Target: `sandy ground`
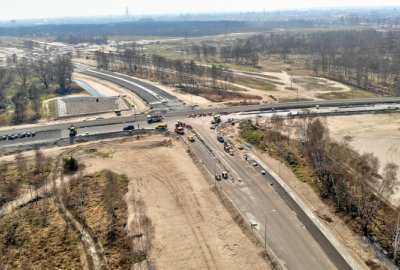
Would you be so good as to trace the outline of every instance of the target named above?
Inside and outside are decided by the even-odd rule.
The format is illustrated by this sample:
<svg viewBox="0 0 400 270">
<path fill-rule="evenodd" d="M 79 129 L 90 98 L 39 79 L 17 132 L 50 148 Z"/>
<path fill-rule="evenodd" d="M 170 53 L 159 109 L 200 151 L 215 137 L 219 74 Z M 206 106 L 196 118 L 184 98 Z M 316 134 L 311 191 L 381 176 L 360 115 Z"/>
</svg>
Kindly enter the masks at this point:
<svg viewBox="0 0 400 270">
<path fill-rule="evenodd" d="M 129 103 L 135 106 L 136 113 L 140 113 L 149 110 L 145 103 L 141 98 L 125 88 L 119 86 L 113 83 L 93 77 L 84 75 L 82 74 L 74 73 L 74 79 L 77 79 L 83 81 L 97 91 L 100 95 L 105 96 L 115 96 L 120 95 L 124 97 Z"/>
<path fill-rule="evenodd" d="M 118 173 L 126 174 L 130 178 L 129 191 L 135 193 L 134 197 L 142 199 L 147 209 L 146 213 L 151 220 L 155 230 L 150 252 L 150 262 L 158 269 L 270 269 L 268 264 L 259 255 L 261 251 L 254 246 L 232 219 L 226 209 L 222 206 L 217 197 L 211 190 L 207 181 L 185 152 L 184 146 L 177 142 L 172 142 L 172 146 L 156 146 L 169 138 L 156 136 L 138 141 L 133 141 L 122 143 L 116 142 L 104 144 L 100 143 L 96 148 L 98 152 L 111 153 L 112 158 L 102 158 L 97 155 L 92 155 L 84 158 L 87 173 L 91 173 L 103 169 L 110 169 Z M 137 217 L 129 216 L 128 229 L 131 230 L 131 221 Z"/>
<path fill-rule="evenodd" d="M 380 173 L 387 162 L 392 162 L 400 167 L 400 118 L 400 114 L 380 114 L 376 115 L 370 114 L 365 115 L 343 116 L 331 117 L 327 118 L 327 121 L 330 132 L 330 136 L 337 141 L 345 141 L 357 151 L 361 154 L 364 153 L 372 153 L 380 160 Z M 400 207 L 400 190 L 398 187 L 397 189 L 390 199 L 393 204 Z M 400 183 L 400 168 L 397 170 L 399 185 Z"/>
</svg>

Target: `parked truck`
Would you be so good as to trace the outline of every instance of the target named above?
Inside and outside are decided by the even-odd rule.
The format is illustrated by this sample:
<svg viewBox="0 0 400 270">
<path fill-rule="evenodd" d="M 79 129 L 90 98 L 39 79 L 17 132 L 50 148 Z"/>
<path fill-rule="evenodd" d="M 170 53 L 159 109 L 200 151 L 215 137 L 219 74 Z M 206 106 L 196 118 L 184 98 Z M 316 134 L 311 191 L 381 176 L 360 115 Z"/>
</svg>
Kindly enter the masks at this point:
<svg viewBox="0 0 400 270">
<path fill-rule="evenodd" d="M 152 114 L 154 115 L 149 114 L 148 116 L 147 114 L 147 121 L 149 124 L 157 122 L 161 122 L 163 119 L 162 115 L 158 114 Z"/>
<path fill-rule="evenodd" d="M 224 143 L 224 150 L 232 156 L 234 155 L 232 144 L 227 140 L 225 140 Z"/>
</svg>

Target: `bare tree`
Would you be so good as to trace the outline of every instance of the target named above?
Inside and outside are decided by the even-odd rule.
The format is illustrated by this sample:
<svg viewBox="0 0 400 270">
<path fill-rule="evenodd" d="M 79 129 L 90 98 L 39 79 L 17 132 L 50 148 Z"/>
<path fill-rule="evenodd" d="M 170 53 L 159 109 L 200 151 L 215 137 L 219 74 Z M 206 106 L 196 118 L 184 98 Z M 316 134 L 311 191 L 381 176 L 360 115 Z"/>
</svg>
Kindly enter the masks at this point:
<svg viewBox="0 0 400 270">
<path fill-rule="evenodd" d="M 23 92 L 19 91 L 12 97 L 12 102 L 14 103 L 15 107 L 15 119 L 14 119 L 16 123 L 20 123 L 24 121 L 25 119 L 25 114 L 27 102 L 26 96 Z"/>
<path fill-rule="evenodd" d="M 14 80 L 13 73 L 11 72 L 7 69 L 3 67 L 0 67 L 0 100 L 4 100 L 6 96 L 5 95 L 5 90 L 13 81 Z M 0 107 L 1 109 L 1 105 L 0 103 Z"/>
<path fill-rule="evenodd" d="M 52 64 L 51 60 L 41 58 L 37 60 L 31 60 L 31 64 L 34 74 L 43 84 L 46 90 L 47 89 L 48 89 L 51 78 L 52 68 Z"/>
<path fill-rule="evenodd" d="M 21 80 L 21 84 L 24 91 L 26 92 L 27 88 L 27 82 L 30 75 L 30 67 L 28 59 L 25 57 L 22 58 L 18 60 L 20 61 L 17 62 L 16 69 L 19 76 Z"/>
<path fill-rule="evenodd" d="M 69 86 L 72 80 L 71 77 L 72 77 L 73 67 L 71 59 L 71 54 L 68 54 L 64 55 L 58 55 L 55 61 L 54 65 L 55 73 L 59 86 L 59 93 L 63 95 L 64 94 L 66 94 L 69 90 Z"/>
<path fill-rule="evenodd" d="M 398 167 L 394 163 L 389 163 L 384 167 L 382 179 L 376 177 L 379 166 L 378 159 L 370 153 L 362 155 L 355 164 L 359 174 L 356 175 L 353 187 L 352 197 L 354 195 L 360 222 L 363 233 L 367 236 L 369 235 L 369 226 L 376 214 L 383 200 L 384 196 L 387 196 L 393 193 L 393 190 L 396 185 L 397 177 L 396 171 Z"/>
</svg>

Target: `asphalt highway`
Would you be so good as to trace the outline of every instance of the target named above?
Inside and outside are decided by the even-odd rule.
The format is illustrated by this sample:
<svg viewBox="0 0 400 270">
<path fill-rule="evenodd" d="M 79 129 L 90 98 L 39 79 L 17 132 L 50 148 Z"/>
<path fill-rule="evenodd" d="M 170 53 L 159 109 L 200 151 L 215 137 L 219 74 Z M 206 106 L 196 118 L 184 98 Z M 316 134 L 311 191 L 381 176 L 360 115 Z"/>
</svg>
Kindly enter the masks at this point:
<svg viewBox="0 0 400 270">
<path fill-rule="evenodd" d="M 108 71 L 100 70 L 94 70 L 79 68 L 75 69 L 76 72 L 106 80 L 119 85 L 130 90 L 136 94 L 148 103 L 150 104 L 153 103 L 173 101 L 178 102 L 178 99 L 174 96 L 153 85 L 139 80 L 132 77 L 121 74 Z"/>
<path fill-rule="evenodd" d="M 326 107 L 333 106 L 342 107 L 341 110 L 345 111 L 344 106 L 349 107 L 349 111 L 353 106 L 373 106 L 377 104 L 396 104 L 391 106 L 396 107 L 400 107 L 400 98 L 392 98 L 368 99 L 346 100 L 320 101 L 297 102 L 291 103 L 242 106 L 227 107 L 203 109 L 199 109 L 188 107 L 182 110 L 169 110 L 162 115 L 167 119 L 186 118 L 187 115 L 194 113 L 203 113 L 207 112 L 223 114 L 242 112 L 258 112 L 262 113 L 269 112 L 278 112 L 283 110 L 307 108 L 315 108 L 317 104 L 321 107 Z M 135 121 L 145 121 L 147 116 L 144 114 L 139 114 L 125 117 L 117 116 L 112 118 L 102 119 L 92 119 L 84 121 L 76 121 L 72 119 L 66 118 L 64 122 L 53 124 L 50 122 L 45 124 L 22 128 L 17 126 L 13 126 L 0 132 L 0 137 L 4 135 L 19 134 L 25 132 L 36 132 L 37 136 L 10 141 L 8 140 L 0 140 L 0 146 L 7 145 L 50 139 L 54 140 L 59 138 L 68 131 L 68 127 L 72 124 L 78 127 L 79 129 L 91 127 L 103 126 L 105 131 L 109 125 L 131 123 Z"/>
<path fill-rule="evenodd" d="M 235 151 L 235 156 L 231 156 L 223 150 L 223 144 L 216 140 L 216 133 L 201 125 L 192 124 L 197 132 L 207 143 L 212 149 L 222 166 L 217 163 L 199 141 L 190 144 L 191 148 L 202 161 L 212 175 L 219 173 L 226 169 L 229 173 L 230 179 L 224 179 L 215 182 L 228 196 L 239 210 L 246 218 L 247 222 L 253 221 L 257 224 L 254 228 L 267 243 L 287 269 L 341 269 L 346 270 L 351 268 L 339 253 L 292 200 L 278 185 L 268 173 L 262 176 L 260 164 L 253 166 L 253 160 L 246 161 L 240 152 Z"/>
</svg>

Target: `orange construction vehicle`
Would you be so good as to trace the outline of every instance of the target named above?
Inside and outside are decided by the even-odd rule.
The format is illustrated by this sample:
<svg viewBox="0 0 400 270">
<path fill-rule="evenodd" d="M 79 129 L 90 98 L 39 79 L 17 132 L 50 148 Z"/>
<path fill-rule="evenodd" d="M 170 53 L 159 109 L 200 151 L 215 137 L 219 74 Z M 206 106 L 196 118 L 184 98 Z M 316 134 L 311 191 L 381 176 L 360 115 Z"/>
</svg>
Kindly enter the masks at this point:
<svg viewBox="0 0 400 270">
<path fill-rule="evenodd" d="M 184 130 L 185 124 L 178 120 L 176 124 L 175 125 L 175 133 L 179 134 L 180 135 L 184 135 Z"/>
</svg>

